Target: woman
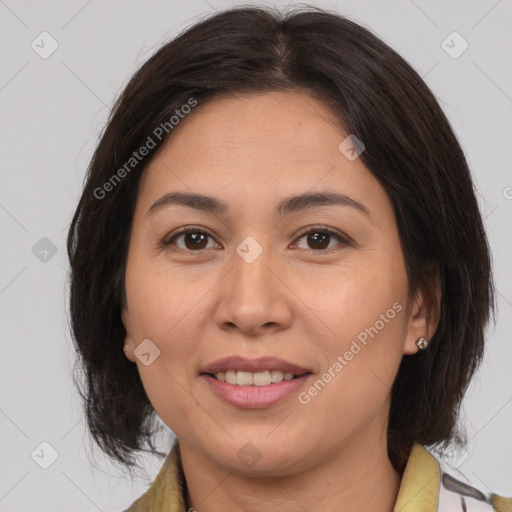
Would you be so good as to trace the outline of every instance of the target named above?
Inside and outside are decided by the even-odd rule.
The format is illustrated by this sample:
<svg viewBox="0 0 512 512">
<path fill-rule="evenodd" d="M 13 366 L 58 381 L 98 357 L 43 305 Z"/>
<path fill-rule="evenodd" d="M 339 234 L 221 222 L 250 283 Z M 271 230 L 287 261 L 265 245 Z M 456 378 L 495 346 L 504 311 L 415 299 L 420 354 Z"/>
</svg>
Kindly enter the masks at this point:
<svg viewBox="0 0 512 512">
<path fill-rule="evenodd" d="M 452 473 L 425 448 L 463 444 L 456 422 L 461 399 L 483 355 L 484 331 L 494 299 L 489 251 L 466 159 L 436 99 L 415 71 L 395 52 L 367 30 L 341 16 L 312 8 L 285 15 L 258 8 L 239 8 L 222 12 L 202 21 L 157 51 L 134 76 L 117 102 L 90 165 L 85 188 L 69 232 L 68 249 L 71 265 L 71 308 L 73 335 L 87 381 L 83 395 L 90 432 L 105 452 L 131 469 L 136 450 L 156 451 L 151 441 L 157 415 L 177 437 L 152 487 L 128 509 L 134 511 L 300 510 L 447 511 L 512 510 L 512 500 L 474 488 Z"/>
</svg>

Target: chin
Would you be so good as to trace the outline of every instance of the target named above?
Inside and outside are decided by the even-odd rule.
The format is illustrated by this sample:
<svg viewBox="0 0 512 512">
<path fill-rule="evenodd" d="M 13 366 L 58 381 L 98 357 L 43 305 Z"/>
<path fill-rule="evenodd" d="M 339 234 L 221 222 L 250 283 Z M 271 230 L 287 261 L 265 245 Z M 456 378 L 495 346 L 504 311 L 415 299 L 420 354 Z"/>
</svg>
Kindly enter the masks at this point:
<svg viewBox="0 0 512 512">
<path fill-rule="evenodd" d="M 244 435 L 230 437 L 223 445 L 212 449 L 211 439 L 205 440 L 205 450 L 216 464 L 223 466 L 230 471 L 249 476 L 280 476 L 293 473 L 305 464 L 308 449 L 304 444 L 304 438 L 293 439 L 285 430 L 283 436 L 268 436 L 272 429 L 265 429 L 264 434 L 254 435 L 247 435 L 246 431 Z"/>
</svg>

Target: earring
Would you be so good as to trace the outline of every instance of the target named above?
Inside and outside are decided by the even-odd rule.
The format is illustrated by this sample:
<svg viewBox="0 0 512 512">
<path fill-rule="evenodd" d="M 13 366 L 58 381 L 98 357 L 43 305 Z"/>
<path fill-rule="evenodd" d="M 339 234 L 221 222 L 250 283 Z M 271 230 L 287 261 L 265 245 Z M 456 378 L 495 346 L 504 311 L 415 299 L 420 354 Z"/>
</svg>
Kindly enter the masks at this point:
<svg viewBox="0 0 512 512">
<path fill-rule="evenodd" d="M 128 346 L 126 343 L 123 348 L 124 351 L 126 352 L 128 350 Z"/>
<path fill-rule="evenodd" d="M 420 337 L 415 343 L 421 351 L 427 347 L 428 343 L 426 339 L 422 337 Z"/>
</svg>

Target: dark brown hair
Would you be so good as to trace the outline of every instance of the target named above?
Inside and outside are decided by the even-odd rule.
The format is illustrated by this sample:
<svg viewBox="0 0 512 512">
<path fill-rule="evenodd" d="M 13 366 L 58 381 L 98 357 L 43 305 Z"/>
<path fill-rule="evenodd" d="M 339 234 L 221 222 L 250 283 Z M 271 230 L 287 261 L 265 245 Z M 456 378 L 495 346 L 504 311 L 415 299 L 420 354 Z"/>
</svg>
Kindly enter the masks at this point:
<svg viewBox="0 0 512 512">
<path fill-rule="evenodd" d="M 366 146 L 360 158 L 388 193 L 396 216 L 412 295 L 420 289 L 433 298 L 431 263 L 437 265 L 442 294 L 439 326 L 427 350 L 403 358 L 393 387 L 388 434 L 388 453 L 395 468 L 402 471 L 414 441 L 427 446 L 447 447 L 450 442 L 463 442 L 457 423 L 461 400 L 483 355 L 485 327 L 495 304 L 489 250 L 466 159 L 448 121 L 431 91 L 413 68 L 391 48 L 364 27 L 339 15 L 310 6 L 283 13 L 267 8 L 245 7 L 223 11 L 199 22 L 162 47 L 136 72 L 115 103 L 89 167 L 82 196 L 72 222 L 67 241 L 71 268 L 70 303 L 72 333 L 81 364 L 79 371 L 85 378 L 85 390 L 80 389 L 88 426 L 96 443 L 110 456 L 131 470 L 136 450 L 156 452 L 152 442 L 156 417 L 134 365 L 123 355 L 124 328 L 121 321 L 125 264 L 139 180 L 154 153 L 172 133 L 168 120 L 193 98 L 199 105 L 223 94 L 291 90 L 309 92 L 326 101 L 348 134 L 355 134 Z M 152 154 L 127 172 L 118 172 L 151 136 L 156 144 Z M 159 141 L 154 133 L 157 126 L 169 127 Z"/>
</svg>

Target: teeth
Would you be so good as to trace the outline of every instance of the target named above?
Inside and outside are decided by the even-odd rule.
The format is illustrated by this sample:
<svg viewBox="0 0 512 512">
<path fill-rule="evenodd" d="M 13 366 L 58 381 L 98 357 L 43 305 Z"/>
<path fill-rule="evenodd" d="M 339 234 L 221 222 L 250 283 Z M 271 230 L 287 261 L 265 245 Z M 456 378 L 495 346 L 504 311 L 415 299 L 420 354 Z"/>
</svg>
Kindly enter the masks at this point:
<svg viewBox="0 0 512 512">
<path fill-rule="evenodd" d="M 280 382 L 283 380 L 283 372 L 275 370 L 272 370 L 270 373 L 271 382 L 273 383 Z"/>
<path fill-rule="evenodd" d="M 252 374 L 252 384 L 258 386 L 263 386 L 270 385 L 272 381 L 271 376 L 269 371 L 262 371 L 264 372 L 259 372 Z"/>
<path fill-rule="evenodd" d="M 249 385 L 262 386 L 266 386 L 272 383 L 278 383 L 284 380 L 292 380 L 295 375 L 291 372 L 283 372 L 275 370 L 270 370 L 253 373 L 252 372 L 229 370 L 229 371 L 216 373 L 215 378 L 220 381 L 224 381 L 230 384 L 245 386 Z"/>
<path fill-rule="evenodd" d="M 239 385 L 252 385 L 253 382 L 252 373 L 248 372 L 240 371 L 237 372 L 236 383 Z"/>
<path fill-rule="evenodd" d="M 236 371 L 230 371 L 232 370 L 225 372 L 225 381 L 229 383 L 230 384 L 237 384 L 237 378 Z"/>
</svg>

